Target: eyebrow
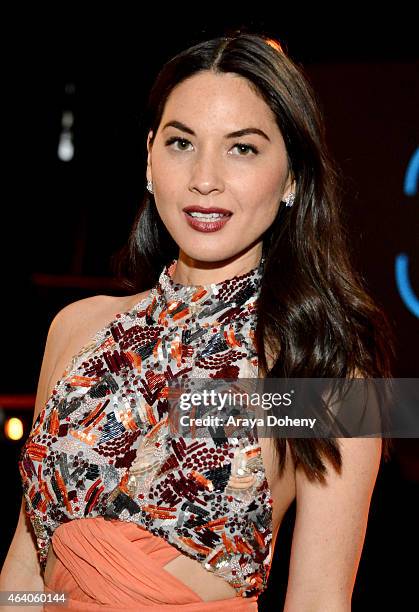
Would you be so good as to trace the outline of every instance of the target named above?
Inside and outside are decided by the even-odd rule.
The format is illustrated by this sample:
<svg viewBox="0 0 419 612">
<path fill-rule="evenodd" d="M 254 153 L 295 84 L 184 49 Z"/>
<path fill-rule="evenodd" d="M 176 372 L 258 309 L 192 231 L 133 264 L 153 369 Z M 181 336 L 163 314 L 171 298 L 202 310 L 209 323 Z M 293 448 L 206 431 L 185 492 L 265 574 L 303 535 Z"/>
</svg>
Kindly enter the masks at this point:
<svg viewBox="0 0 419 612">
<path fill-rule="evenodd" d="M 262 130 L 258 128 L 253 127 L 249 127 L 237 131 L 231 132 L 225 135 L 225 138 L 237 138 L 246 135 L 253 134 L 257 134 L 261 136 L 270 142 L 270 140 L 266 133 Z M 176 120 L 172 120 L 174 121 L 170 121 L 164 125 L 163 130 L 168 127 L 173 127 L 185 132 L 193 136 L 197 136 L 196 135 L 193 130 L 181 122 Z"/>
</svg>

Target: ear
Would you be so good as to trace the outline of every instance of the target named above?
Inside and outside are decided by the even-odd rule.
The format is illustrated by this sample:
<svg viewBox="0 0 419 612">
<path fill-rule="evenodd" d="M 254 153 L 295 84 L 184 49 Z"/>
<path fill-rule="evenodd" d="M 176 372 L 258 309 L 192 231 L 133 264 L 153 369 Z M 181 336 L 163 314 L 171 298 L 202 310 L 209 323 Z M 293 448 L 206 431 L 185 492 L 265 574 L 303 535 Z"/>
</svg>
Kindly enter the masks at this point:
<svg viewBox="0 0 419 612">
<path fill-rule="evenodd" d="M 282 200 L 283 200 L 291 193 L 295 193 L 296 185 L 296 183 L 291 174 L 289 174 L 285 185 Z"/>
<path fill-rule="evenodd" d="M 152 144 L 150 144 L 150 142 L 153 136 L 153 133 L 151 129 L 148 134 L 147 141 L 147 153 L 148 151 L 147 160 L 147 178 L 148 180 L 152 180 L 151 171 L 151 156 Z"/>
</svg>

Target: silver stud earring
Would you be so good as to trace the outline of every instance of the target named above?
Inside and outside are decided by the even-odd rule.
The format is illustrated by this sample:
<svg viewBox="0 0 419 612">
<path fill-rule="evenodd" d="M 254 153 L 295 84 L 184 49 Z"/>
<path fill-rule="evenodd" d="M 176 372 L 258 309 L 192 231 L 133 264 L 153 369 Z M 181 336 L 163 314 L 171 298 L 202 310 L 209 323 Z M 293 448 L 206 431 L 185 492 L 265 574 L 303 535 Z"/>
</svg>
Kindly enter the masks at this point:
<svg viewBox="0 0 419 612">
<path fill-rule="evenodd" d="M 294 203 L 295 197 L 295 193 L 292 192 L 288 194 L 288 195 L 283 201 L 287 207 L 291 207 Z"/>
<path fill-rule="evenodd" d="M 153 193 L 153 184 L 151 180 L 147 180 L 147 190 L 151 193 Z"/>
</svg>

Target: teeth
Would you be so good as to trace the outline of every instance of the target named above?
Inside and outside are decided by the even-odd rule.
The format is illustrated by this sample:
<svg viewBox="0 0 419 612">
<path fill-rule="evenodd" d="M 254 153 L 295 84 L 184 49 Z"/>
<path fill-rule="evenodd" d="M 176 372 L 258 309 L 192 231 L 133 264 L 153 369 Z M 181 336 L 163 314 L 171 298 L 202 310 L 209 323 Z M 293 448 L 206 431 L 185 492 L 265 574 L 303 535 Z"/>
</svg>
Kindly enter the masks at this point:
<svg viewBox="0 0 419 612">
<path fill-rule="evenodd" d="M 229 215 L 218 213 L 205 213 L 197 212 L 193 211 L 195 212 L 189 212 L 188 214 L 193 217 L 201 218 L 204 220 L 209 220 L 224 217 Z"/>
</svg>

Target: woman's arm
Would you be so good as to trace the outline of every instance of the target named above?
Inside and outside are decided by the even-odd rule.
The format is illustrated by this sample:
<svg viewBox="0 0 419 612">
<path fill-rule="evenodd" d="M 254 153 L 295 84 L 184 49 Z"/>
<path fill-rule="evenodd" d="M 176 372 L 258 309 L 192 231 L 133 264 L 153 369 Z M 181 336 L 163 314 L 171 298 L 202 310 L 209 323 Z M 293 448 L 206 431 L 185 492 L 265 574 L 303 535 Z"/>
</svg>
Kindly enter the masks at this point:
<svg viewBox="0 0 419 612">
<path fill-rule="evenodd" d="M 16 529 L 0 574 L 0 591 L 44 591 L 44 583 L 39 562 L 35 538 L 32 527 L 25 513 L 24 504 L 23 496 Z M 47 400 L 48 388 L 48 382 L 53 371 L 57 360 L 68 342 L 74 318 L 73 314 L 74 306 L 70 305 L 58 312 L 51 323 L 48 333 L 38 382 L 33 419 L 33 423 Z M 8 611 L 15 610 L 18 606 L 0 606 L 0 612 L 4 609 Z M 43 610 L 43 606 L 31 607 L 31 611 Z"/>
<path fill-rule="evenodd" d="M 14 536 L 8 551 L 0 576 L 0 591 L 44 591 L 44 583 L 38 558 L 36 544 L 32 528 L 25 514 L 24 505 L 24 499 L 23 496 L 17 525 Z M 19 606 L 4 606 L 0 605 L 0 611 L 5 611 L 17 610 Z M 31 606 L 30 610 L 34 612 L 43 610 L 42 606 Z"/>
<path fill-rule="evenodd" d="M 352 593 L 365 537 L 370 503 L 380 463 L 382 438 L 338 438 L 342 456 L 342 471 L 340 476 L 327 461 L 328 472 L 324 486 L 317 481 L 310 482 L 301 468 L 296 469 L 296 517 L 291 552 L 288 584 L 284 612 L 350 612 Z"/>
</svg>

